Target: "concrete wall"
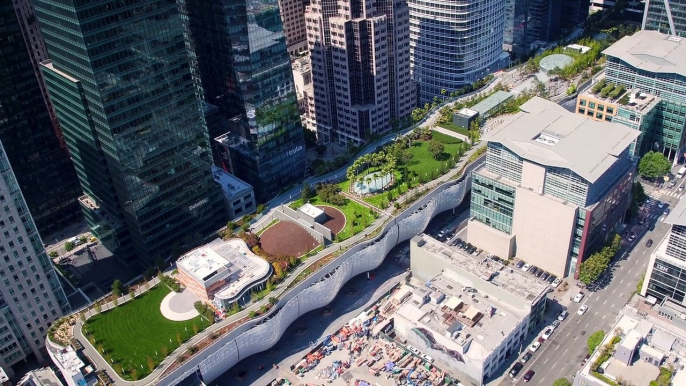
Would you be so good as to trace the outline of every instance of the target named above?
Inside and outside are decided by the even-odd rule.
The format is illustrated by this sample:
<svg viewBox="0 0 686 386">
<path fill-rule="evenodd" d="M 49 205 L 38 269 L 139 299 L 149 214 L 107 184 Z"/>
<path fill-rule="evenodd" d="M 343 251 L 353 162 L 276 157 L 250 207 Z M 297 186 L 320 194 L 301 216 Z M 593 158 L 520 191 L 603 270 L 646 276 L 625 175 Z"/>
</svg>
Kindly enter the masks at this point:
<svg viewBox="0 0 686 386">
<path fill-rule="evenodd" d="M 514 254 L 515 238 L 514 234 L 510 235 L 495 229 L 476 220 L 471 219 L 468 225 L 467 241 L 472 244 L 481 248 L 502 258 L 511 258 Z"/>
<path fill-rule="evenodd" d="M 416 202 L 409 208 L 387 223 L 378 237 L 373 240 L 362 242 L 354 246 L 314 274 L 307 278 L 281 297 L 276 307 L 269 313 L 259 318 L 253 319 L 213 342 L 209 347 L 195 355 L 164 378 L 150 381 L 159 386 L 175 386 L 198 370 L 202 373 L 205 383 L 210 383 L 241 360 L 251 355 L 267 350 L 278 342 L 287 327 L 303 314 L 326 305 L 331 302 L 344 284 L 354 276 L 372 270 L 380 265 L 391 249 L 401 242 L 405 241 L 422 232 L 434 216 L 444 211 L 457 207 L 463 200 L 471 184 L 471 171 L 482 164 L 485 157 L 467 167 L 466 175 L 459 180 L 446 182 Z"/>
<path fill-rule="evenodd" d="M 516 188 L 515 209 L 513 224 L 513 232 L 516 236 L 516 253 L 517 257 L 559 277 L 565 277 L 568 257 L 577 208 L 570 204 L 566 204 L 558 200 L 540 195 L 535 192 L 525 188 Z"/>
<path fill-rule="evenodd" d="M 299 225 L 308 227 L 315 232 L 321 236 L 317 236 L 308 230 L 320 243 L 324 244 L 326 240 L 331 241 L 333 237 L 331 230 L 322 225 L 318 223 L 311 217 L 299 211 L 291 209 L 290 207 L 282 205 L 281 207 L 277 208 L 277 212 L 280 211 L 282 212 L 292 219 L 297 219 Z M 283 218 L 284 221 L 289 221 L 287 218 Z M 324 238 L 321 241 L 318 239 L 322 237 Z"/>
<path fill-rule="evenodd" d="M 310 224 L 306 221 L 301 220 L 298 216 L 292 216 L 284 210 L 288 210 L 292 213 L 298 213 L 292 209 L 282 206 L 273 211 L 274 220 L 275 219 L 288 222 L 298 225 L 307 231 L 317 242 L 321 244 L 325 244 L 327 240 L 331 240 L 331 231 L 328 232 L 328 238 L 323 234 L 314 229 Z"/>
<path fill-rule="evenodd" d="M 520 185 L 525 188 L 528 188 L 538 193 L 542 193 L 545 182 L 546 171 L 544 167 L 540 165 L 524 160 L 522 166 L 521 181 Z"/>
</svg>

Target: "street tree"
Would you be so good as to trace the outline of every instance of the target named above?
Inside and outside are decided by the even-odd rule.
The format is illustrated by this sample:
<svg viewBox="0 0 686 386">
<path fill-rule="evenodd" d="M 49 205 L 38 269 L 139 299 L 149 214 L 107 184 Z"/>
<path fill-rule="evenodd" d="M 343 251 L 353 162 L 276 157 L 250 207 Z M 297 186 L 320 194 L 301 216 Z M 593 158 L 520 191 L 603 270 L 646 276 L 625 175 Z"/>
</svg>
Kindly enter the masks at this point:
<svg viewBox="0 0 686 386">
<path fill-rule="evenodd" d="M 662 153 L 650 151 L 642 157 L 639 163 L 638 170 L 640 175 L 645 178 L 653 179 L 662 177 L 669 173 L 671 169 L 671 163 Z"/>
<path fill-rule="evenodd" d="M 587 346 L 589 355 L 593 353 L 597 347 L 601 344 L 605 336 L 605 332 L 601 330 L 597 330 L 599 331 L 596 331 L 588 337 L 587 342 Z"/>
<path fill-rule="evenodd" d="M 112 289 L 112 293 L 114 294 L 116 298 L 118 298 L 122 295 L 123 289 L 123 287 L 121 281 L 117 279 L 113 281 L 111 289 Z"/>
</svg>

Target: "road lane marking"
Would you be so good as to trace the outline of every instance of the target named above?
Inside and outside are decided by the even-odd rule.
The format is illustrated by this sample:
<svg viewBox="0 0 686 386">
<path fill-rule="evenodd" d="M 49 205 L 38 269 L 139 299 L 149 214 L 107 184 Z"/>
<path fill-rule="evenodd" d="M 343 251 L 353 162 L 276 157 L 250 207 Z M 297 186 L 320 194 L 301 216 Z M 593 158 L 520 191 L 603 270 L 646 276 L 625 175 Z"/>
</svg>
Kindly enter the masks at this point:
<svg viewBox="0 0 686 386">
<path fill-rule="evenodd" d="M 620 284 L 623 283 L 624 279 L 623 278 L 620 282 Z"/>
<path fill-rule="evenodd" d="M 614 306 L 614 302 L 611 306 L 612 309 Z"/>
<path fill-rule="evenodd" d="M 607 302 L 607 299 L 603 304 L 604 306 Z"/>
<path fill-rule="evenodd" d="M 567 353 L 568 349 L 568 348 L 564 351 L 563 355 Z"/>
<path fill-rule="evenodd" d="M 575 336 L 574 340 L 576 341 L 578 338 L 578 336 Z"/>
<path fill-rule="evenodd" d="M 636 277 L 640 272 L 639 270 L 634 276 Z"/>
<path fill-rule="evenodd" d="M 615 288 L 612 292 L 612 294 L 614 294 L 616 290 Z"/>
<path fill-rule="evenodd" d="M 550 357 L 546 358 L 546 360 L 542 363 L 545 364 L 548 362 L 549 358 Z"/>
</svg>

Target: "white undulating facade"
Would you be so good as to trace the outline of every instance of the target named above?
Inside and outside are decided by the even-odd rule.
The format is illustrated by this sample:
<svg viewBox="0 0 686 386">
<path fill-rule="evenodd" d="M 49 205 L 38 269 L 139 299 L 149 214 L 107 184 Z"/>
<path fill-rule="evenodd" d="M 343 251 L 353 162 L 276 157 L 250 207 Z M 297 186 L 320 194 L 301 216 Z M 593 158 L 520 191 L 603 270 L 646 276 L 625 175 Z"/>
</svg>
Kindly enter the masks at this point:
<svg viewBox="0 0 686 386">
<path fill-rule="evenodd" d="M 408 0 L 410 12 L 410 51 L 412 79 L 420 85 L 419 99 L 421 104 L 432 101 L 434 97 L 442 98 L 441 90 L 445 90 L 447 94 L 475 81 L 500 68 L 499 62 L 503 55 L 502 47 L 504 38 L 505 10 L 505 0 L 483 0 L 461 1 L 439 0 L 430 1 L 424 0 Z"/>
<path fill-rule="evenodd" d="M 12 366 L 32 354 L 40 361 L 44 360 L 45 336 L 52 322 L 70 310 L 66 297 L 52 265 L 45 252 L 41 238 L 38 234 L 2 145 L 0 145 L 0 232 L 0 365 L 8 375 L 13 376 Z"/>
</svg>

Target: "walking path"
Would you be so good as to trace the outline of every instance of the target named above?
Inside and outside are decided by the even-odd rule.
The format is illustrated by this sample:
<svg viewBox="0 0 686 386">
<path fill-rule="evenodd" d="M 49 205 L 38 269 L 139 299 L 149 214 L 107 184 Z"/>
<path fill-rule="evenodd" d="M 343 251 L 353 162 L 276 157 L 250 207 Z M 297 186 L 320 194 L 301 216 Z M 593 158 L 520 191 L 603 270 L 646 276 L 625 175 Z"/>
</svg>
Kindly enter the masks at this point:
<svg viewBox="0 0 686 386">
<path fill-rule="evenodd" d="M 209 335 L 245 317 L 252 311 L 256 311 L 269 303 L 268 296 L 247 307 L 242 311 L 216 323 L 194 336 L 165 358 L 152 373 L 142 380 L 132 382 L 121 379 L 119 376 L 90 343 L 83 334 L 81 321 L 77 320 L 73 328 L 73 336 L 83 344 L 83 352 L 88 356 L 98 369 L 106 370 L 114 383 L 121 385 L 141 386 L 155 383 L 166 369 L 184 352 L 190 347 L 209 337 Z M 365 231 L 339 243 L 333 244 L 323 249 L 319 253 L 308 259 L 291 273 L 286 280 L 276 285 L 270 296 L 279 298 L 289 290 L 288 286 L 304 271 L 324 257 L 331 253 L 345 249 L 363 240 L 394 216 L 384 211 Z M 465 153 L 461 159 L 451 171 L 429 182 L 409 190 L 404 194 L 398 197 L 396 201 L 401 205 L 418 191 L 432 189 L 441 184 L 454 178 L 457 172 L 463 169 L 471 155 L 487 143 L 482 141 Z M 440 116 L 439 110 L 446 105 L 451 105 L 476 93 L 488 92 L 498 84 L 498 77 L 484 89 L 471 93 L 436 108 L 418 127 L 432 127 Z M 302 187 L 296 187 L 276 198 L 268 205 L 271 210 L 291 200 L 293 196 L 299 197 Z M 358 156 L 372 152 L 379 146 L 397 137 L 398 133 L 392 133 L 373 144 L 369 145 Z M 321 181 L 334 178 L 338 174 L 344 175 L 345 169 L 350 165 L 346 165 L 337 171 L 317 178 L 310 179 L 305 182 L 311 185 Z M 267 215 L 253 225 L 252 229 L 260 229 L 259 221 L 266 221 Z M 412 131 L 414 126 L 405 131 L 404 135 Z"/>
<path fill-rule="evenodd" d="M 162 301 L 160 306 L 160 310 L 163 316 L 168 319 L 174 321 L 184 321 L 189 320 L 199 315 L 198 311 L 195 309 L 194 305 L 195 301 L 201 300 L 188 289 L 184 289 L 183 291 L 178 293 L 173 291 L 166 295 Z"/>
</svg>

